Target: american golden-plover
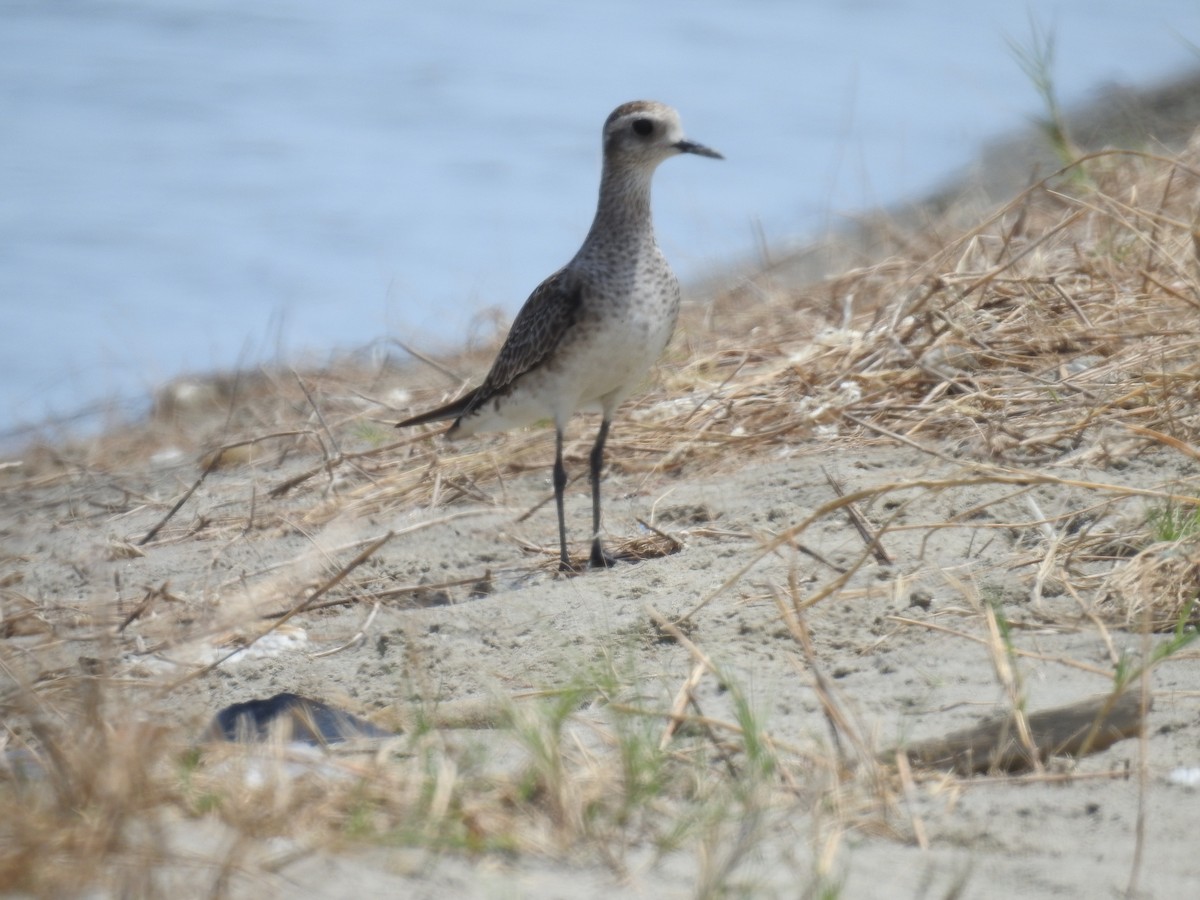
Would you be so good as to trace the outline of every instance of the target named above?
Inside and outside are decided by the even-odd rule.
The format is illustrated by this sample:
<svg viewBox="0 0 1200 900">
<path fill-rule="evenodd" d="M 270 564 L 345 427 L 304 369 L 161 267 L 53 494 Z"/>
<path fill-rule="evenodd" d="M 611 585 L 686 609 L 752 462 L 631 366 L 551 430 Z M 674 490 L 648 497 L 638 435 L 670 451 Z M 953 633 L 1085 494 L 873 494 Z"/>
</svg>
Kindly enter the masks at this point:
<svg viewBox="0 0 1200 900">
<path fill-rule="evenodd" d="M 553 482 L 558 519 L 561 569 L 570 571 L 564 511 L 564 490 L 567 480 L 563 459 L 563 431 L 576 410 L 598 409 L 603 416 L 590 456 L 593 524 L 590 566 L 609 567 L 614 561 L 602 549 L 600 483 L 605 444 L 614 412 L 665 348 L 676 324 L 680 300 L 679 284 L 656 242 L 651 215 L 650 188 L 654 171 L 663 160 L 682 152 L 721 159 L 718 152 L 685 138 L 677 111 L 653 101 L 635 101 L 618 106 L 608 117 L 603 127 L 603 164 L 598 206 L 592 226 L 574 258 L 540 285 L 523 304 L 484 382 L 452 403 L 398 423 L 397 428 L 454 419 L 445 436 L 455 438 L 524 426 L 549 417 L 554 422 L 557 442 Z"/>
</svg>

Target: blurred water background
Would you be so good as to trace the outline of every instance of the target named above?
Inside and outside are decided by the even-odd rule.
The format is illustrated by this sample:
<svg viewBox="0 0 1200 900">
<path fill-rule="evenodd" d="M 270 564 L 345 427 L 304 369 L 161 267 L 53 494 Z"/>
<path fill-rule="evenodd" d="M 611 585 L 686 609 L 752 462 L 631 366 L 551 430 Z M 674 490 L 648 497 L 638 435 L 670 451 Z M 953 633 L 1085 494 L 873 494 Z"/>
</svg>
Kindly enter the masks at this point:
<svg viewBox="0 0 1200 900">
<path fill-rule="evenodd" d="M 1042 108 L 1007 41 L 1031 44 L 1031 16 L 1055 41 L 1055 84 L 1064 103 L 1078 103 L 1106 82 L 1144 85 L 1200 63 L 1200 2 L 1190 0 L 685 0 L 583 2 L 454 0 L 424 4 L 387 0 L 0 0 L 0 435 L 20 435 L 24 424 L 90 409 L 138 408 L 157 384 L 176 375 L 275 360 L 319 360 L 336 349 L 387 345 L 390 337 L 433 351 L 458 346 L 490 307 L 512 315 L 536 283 L 571 256 L 590 223 L 598 180 L 600 125 L 613 106 L 630 99 L 655 98 L 680 108 L 689 136 L 723 151 L 728 160 L 674 159 L 657 176 L 655 206 L 660 241 L 684 281 L 755 256 L 761 240 L 777 245 L 819 233 L 861 210 L 916 197 L 967 164 L 982 141 L 1023 125 Z"/>
</svg>

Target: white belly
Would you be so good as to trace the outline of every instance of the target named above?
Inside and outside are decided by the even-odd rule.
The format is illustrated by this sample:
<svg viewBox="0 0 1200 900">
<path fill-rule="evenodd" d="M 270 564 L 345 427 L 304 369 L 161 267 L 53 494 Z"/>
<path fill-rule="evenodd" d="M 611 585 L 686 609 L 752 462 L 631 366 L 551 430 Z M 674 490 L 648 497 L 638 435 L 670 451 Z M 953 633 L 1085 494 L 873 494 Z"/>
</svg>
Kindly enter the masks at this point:
<svg viewBox="0 0 1200 900">
<path fill-rule="evenodd" d="M 578 324 L 552 359 L 517 380 L 508 394 L 493 398 L 459 423 L 454 436 L 465 436 L 479 432 L 522 427 L 547 418 L 563 427 L 576 411 L 597 409 L 609 417 L 638 385 L 665 348 L 674 329 L 677 307 L 675 298 L 665 298 L 646 305 L 631 305 L 614 315 L 596 316 Z"/>
</svg>

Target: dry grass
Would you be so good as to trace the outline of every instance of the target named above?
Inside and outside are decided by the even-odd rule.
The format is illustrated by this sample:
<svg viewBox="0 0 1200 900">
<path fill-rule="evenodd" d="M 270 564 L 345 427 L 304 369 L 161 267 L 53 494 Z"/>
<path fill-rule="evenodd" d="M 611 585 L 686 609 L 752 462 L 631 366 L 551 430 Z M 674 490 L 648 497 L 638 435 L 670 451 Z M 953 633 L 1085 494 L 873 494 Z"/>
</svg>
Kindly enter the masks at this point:
<svg viewBox="0 0 1200 900">
<path fill-rule="evenodd" d="M 53 692 L 19 692 L 5 696 L 6 763 L 0 782 L 0 885 L 5 892 L 40 896 L 74 896 L 101 883 L 115 888 L 114 893 L 130 896 L 153 896 L 154 864 L 164 855 L 163 816 L 179 798 L 178 784 L 166 764 L 176 747 L 168 730 L 130 720 L 119 690 L 107 678 L 73 678 L 69 687 L 60 683 Z"/>
<path fill-rule="evenodd" d="M 946 241 L 939 223 L 905 237 L 906 251 L 801 291 L 759 272 L 708 306 L 688 310 L 667 364 L 613 432 L 610 459 L 624 472 L 710 474 L 794 453 L 811 432 L 853 445 L 894 441 L 964 465 L 958 478 L 886 485 L 838 497 L 748 553 L 746 565 L 695 609 L 726 595 L 764 556 L 799 544 L 814 523 L 890 496 L 1002 485 L 1018 500 L 1033 486 L 1051 484 L 1089 499 L 1070 518 L 1046 518 L 1031 499 L 1028 520 L 1009 524 L 1034 536 L 1020 576 L 1042 619 L 1076 627 L 1143 627 L 1166 632 L 1197 622 L 1200 553 L 1195 532 L 1155 533 L 1154 510 L 1200 508 L 1194 476 L 1142 490 L 1081 477 L 1078 470 L 1113 471 L 1152 454 L 1200 457 L 1200 142 L 1173 158 L 1129 152 L 1095 153 L 1025 191 L 968 233 Z M 806 629 L 807 611 L 846 588 L 854 570 L 883 551 L 890 525 L 866 531 L 860 562 L 823 583 L 766 587 L 821 700 L 829 743 L 795 748 L 773 738 L 744 704 L 732 718 L 711 719 L 697 706 L 697 684 L 724 676 L 702 645 L 690 643 L 680 621 L 659 623 L 668 637 L 688 647 L 693 674 L 669 696 L 644 696 L 620 666 L 589 674 L 555 694 L 513 704 L 501 739 L 523 752 L 524 765 L 499 772 L 485 761 L 498 747 L 463 748 L 432 723 L 408 734 L 394 752 L 337 761 L 338 775 L 318 772 L 246 789 L 246 773 L 211 754 L 203 762 L 165 731 L 114 724 L 133 689 L 101 674 L 47 673 L 32 656 L 4 662 L 7 742 L 38 762 L 0 780 L 0 890 L 63 896 L 98 880 L 119 895 L 151 895 L 163 886 L 155 867 L 187 867 L 189 861 L 157 837 L 156 822 L 217 816 L 237 839 L 212 876 L 214 896 L 241 862 L 241 839 L 287 833 L 302 847 L 364 841 L 483 851 L 564 853 L 586 847 L 621 872 L 627 850 L 645 844 L 668 848 L 697 835 L 706 849 L 704 878 L 715 896 L 772 816 L 799 807 L 814 811 L 814 872 L 828 880 L 842 835 L 852 828 L 927 841 L 910 801 L 918 773 L 884 764 L 823 671 Z M 452 516 L 459 500 L 504 504 L 506 480 L 547 466 L 551 438 L 538 431 L 455 447 L 390 430 L 395 419 L 458 390 L 439 375 L 419 387 L 412 371 L 354 363 L 307 374 L 265 372 L 222 381 L 206 393 L 168 394 L 154 419 L 80 446 L 36 448 L 2 474 L 9 497 L 109 479 L 125 506 L 142 501 L 137 479 L 120 474 L 156 450 L 184 446 L 204 463 L 142 545 L 319 525 L 336 517 L 426 506 Z M 298 601 L 276 606 L 263 634 L 324 603 L 393 598 L 363 564 L 391 533 L 357 543 L 346 559 L 307 574 Z M 206 480 L 249 466 L 268 473 L 292 457 L 305 459 L 303 469 L 220 516 L 197 521 L 186 502 Z M 65 617 L 4 582 L 3 638 L 54 633 Z M 978 620 L 992 626 L 983 640 L 1015 710 L 1024 704 L 1014 648 L 988 602 L 975 597 Z M 675 552 L 679 544 L 669 528 L 649 521 L 645 535 L 619 549 L 638 559 Z M 113 608 L 87 618 L 113 642 L 139 612 Z M 410 589 L 467 599 L 490 588 L 471 579 Z M 1074 614 L 1039 607 L 1049 583 L 1076 601 Z M 482 372 L 487 348 L 454 361 L 455 370 Z M 578 472 L 588 447 L 583 436 L 568 445 L 568 460 Z M 144 603 L 171 603 L 167 588 Z M 142 553 L 134 540 L 112 553 Z"/>
<path fill-rule="evenodd" d="M 1144 621 L 1155 631 L 1168 632 L 1180 626 L 1200 627 L 1200 609 L 1195 605 L 1200 594 L 1200 548 L 1194 535 L 1182 539 L 1154 543 L 1114 571 L 1107 580 L 1109 606 L 1124 617 L 1123 625 L 1135 629 Z"/>
</svg>

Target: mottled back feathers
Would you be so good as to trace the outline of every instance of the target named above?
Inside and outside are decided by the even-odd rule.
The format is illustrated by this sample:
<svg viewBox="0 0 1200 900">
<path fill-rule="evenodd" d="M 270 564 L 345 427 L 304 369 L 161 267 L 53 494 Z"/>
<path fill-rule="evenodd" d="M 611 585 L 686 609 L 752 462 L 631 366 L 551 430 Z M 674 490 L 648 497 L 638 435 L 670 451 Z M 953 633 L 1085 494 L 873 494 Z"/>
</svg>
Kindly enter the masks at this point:
<svg viewBox="0 0 1200 900">
<path fill-rule="evenodd" d="M 403 427 L 460 418 L 469 414 L 488 401 L 508 394 L 521 376 L 545 362 L 555 351 L 570 328 L 577 320 L 583 297 L 583 282 L 576 274 L 565 268 L 553 274 L 539 285 L 526 301 L 513 323 L 505 341 L 483 383 L 478 387 L 452 402 L 436 409 L 400 422 L 396 427 Z"/>
</svg>

